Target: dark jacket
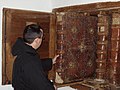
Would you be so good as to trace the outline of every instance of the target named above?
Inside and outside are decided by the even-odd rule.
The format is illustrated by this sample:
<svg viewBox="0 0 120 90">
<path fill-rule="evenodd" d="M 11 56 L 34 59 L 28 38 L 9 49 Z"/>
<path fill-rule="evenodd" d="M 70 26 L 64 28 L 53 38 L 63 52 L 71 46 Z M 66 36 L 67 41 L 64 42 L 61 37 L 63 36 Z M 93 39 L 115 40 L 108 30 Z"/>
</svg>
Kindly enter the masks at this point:
<svg viewBox="0 0 120 90">
<path fill-rule="evenodd" d="M 40 60 L 40 59 L 35 49 L 34 49 L 30 46 L 24 43 L 23 39 L 22 38 L 18 38 L 16 42 L 15 43 L 12 48 L 12 52 L 13 56 L 16 56 L 16 58 L 13 65 L 12 83 L 12 87 L 13 86 L 15 90 L 54 90 L 54 88 L 52 84 L 48 79 L 44 71 L 45 70 L 50 70 L 52 67 L 52 59 L 42 60 Z"/>
</svg>

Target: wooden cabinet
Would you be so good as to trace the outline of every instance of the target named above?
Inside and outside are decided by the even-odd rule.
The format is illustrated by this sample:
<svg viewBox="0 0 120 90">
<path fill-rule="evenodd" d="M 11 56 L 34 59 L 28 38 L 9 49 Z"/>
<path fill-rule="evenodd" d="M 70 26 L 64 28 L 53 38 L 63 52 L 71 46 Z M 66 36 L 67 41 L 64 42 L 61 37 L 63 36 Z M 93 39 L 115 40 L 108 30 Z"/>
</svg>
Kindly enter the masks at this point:
<svg viewBox="0 0 120 90">
<path fill-rule="evenodd" d="M 47 57 L 54 57 L 55 54 L 59 54 L 60 56 L 57 60 L 57 62 L 53 69 L 49 74 L 49 78 L 54 80 L 56 84 L 63 84 L 69 83 L 76 82 L 89 78 L 106 81 L 113 85 L 118 86 L 120 86 L 120 44 L 119 46 L 120 38 L 120 2 L 106 2 L 102 3 L 98 3 L 88 4 L 73 6 L 59 8 L 53 9 L 52 13 L 36 12 L 20 10 L 10 9 L 4 9 L 3 12 L 3 39 L 2 37 L 3 45 L 2 47 L 3 51 L 3 84 L 7 84 L 7 81 L 11 81 L 11 75 L 12 69 L 11 67 L 14 60 L 10 52 L 10 49 L 12 45 L 17 37 L 22 35 L 22 31 L 24 27 L 28 24 L 33 23 L 37 23 L 41 25 L 44 29 L 45 41 L 43 41 L 43 45 L 42 46 L 38 52 L 40 52 L 42 58 Z M 84 88 L 84 86 L 80 86 L 79 88 Z M 88 88 L 84 90 L 89 90 L 89 88 Z"/>
<path fill-rule="evenodd" d="M 75 82 L 86 78 L 90 78 L 90 73 L 91 71 L 92 78 L 102 81 L 107 81 L 110 83 L 114 84 L 115 86 L 119 86 L 120 80 L 119 67 L 120 69 L 119 56 L 120 52 L 119 51 L 119 39 L 120 13 L 119 15 L 120 7 L 120 2 L 115 3 L 107 2 L 105 3 L 99 3 L 84 5 L 72 6 L 54 9 L 53 12 L 55 13 L 56 19 L 56 47 L 57 53 L 61 55 L 56 65 L 56 82 L 64 84 L 73 80 Z M 93 68 L 87 67 L 88 63 L 89 63 L 89 65 L 93 66 Z M 87 52 L 84 53 L 85 49 Z M 92 63 L 90 63 L 91 60 Z M 88 76 L 88 77 L 85 76 L 89 75 Z M 86 17 L 85 19 L 83 18 Z M 95 58 L 95 63 L 94 61 Z"/>
</svg>

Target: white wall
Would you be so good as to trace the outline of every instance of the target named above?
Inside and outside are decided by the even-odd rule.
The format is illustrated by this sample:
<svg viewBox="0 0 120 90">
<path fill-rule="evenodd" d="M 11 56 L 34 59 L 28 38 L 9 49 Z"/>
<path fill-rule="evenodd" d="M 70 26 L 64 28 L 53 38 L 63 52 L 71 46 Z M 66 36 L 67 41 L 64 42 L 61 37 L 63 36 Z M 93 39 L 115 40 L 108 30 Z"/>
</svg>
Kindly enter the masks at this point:
<svg viewBox="0 0 120 90">
<path fill-rule="evenodd" d="M 120 1 L 120 0 L 52 0 L 52 7 L 55 8 L 67 6 L 74 5 L 78 5 L 91 3 L 102 2 L 116 1 Z"/>
<path fill-rule="evenodd" d="M 26 0 L 0 0 L 0 90 L 12 90 L 14 89 L 10 86 L 12 85 L 1 85 L 2 81 L 2 33 L 1 35 L 2 31 L 2 13 L 3 7 L 8 8 L 19 9 L 32 10 L 46 12 L 51 12 L 52 11 L 51 0 L 28 0 L 30 1 Z"/>
</svg>

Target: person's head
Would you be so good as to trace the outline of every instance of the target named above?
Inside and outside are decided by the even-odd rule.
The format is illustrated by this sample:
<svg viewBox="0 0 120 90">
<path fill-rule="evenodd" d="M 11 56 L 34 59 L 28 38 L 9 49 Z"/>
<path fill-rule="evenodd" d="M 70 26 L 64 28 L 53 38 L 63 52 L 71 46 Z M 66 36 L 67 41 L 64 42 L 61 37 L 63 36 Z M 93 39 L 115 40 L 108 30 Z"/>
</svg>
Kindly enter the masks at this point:
<svg viewBox="0 0 120 90">
<path fill-rule="evenodd" d="M 26 26 L 23 33 L 23 38 L 26 44 L 27 43 L 29 45 L 30 45 L 35 49 L 37 49 L 41 44 L 43 35 L 43 31 L 41 27 L 42 26 L 40 26 L 36 24 L 32 24 L 27 26 Z"/>
</svg>

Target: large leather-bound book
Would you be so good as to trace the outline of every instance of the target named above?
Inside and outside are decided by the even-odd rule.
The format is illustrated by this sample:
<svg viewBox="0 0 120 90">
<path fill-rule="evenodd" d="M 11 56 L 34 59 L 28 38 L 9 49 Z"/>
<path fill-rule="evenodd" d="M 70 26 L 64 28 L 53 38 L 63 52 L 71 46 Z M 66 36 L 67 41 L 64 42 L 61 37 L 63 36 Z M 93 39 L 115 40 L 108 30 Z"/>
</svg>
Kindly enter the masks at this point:
<svg viewBox="0 0 120 90">
<path fill-rule="evenodd" d="M 95 71 L 96 67 L 96 46 L 97 28 L 97 18 L 93 16 L 87 16 L 83 14 L 81 14 L 77 12 L 69 12 L 65 13 L 60 13 L 56 15 L 58 15 L 56 27 L 57 39 L 56 38 L 57 46 L 56 48 L 57 54 L 61 55 L 60 56 L 57 60 L 56 67 L 55 65 L 56 77 L 56 83 L 68 83 L 82 80 L 83 79 L 89 77 L 89 78 L 94 76 Z"/>
</svg>

